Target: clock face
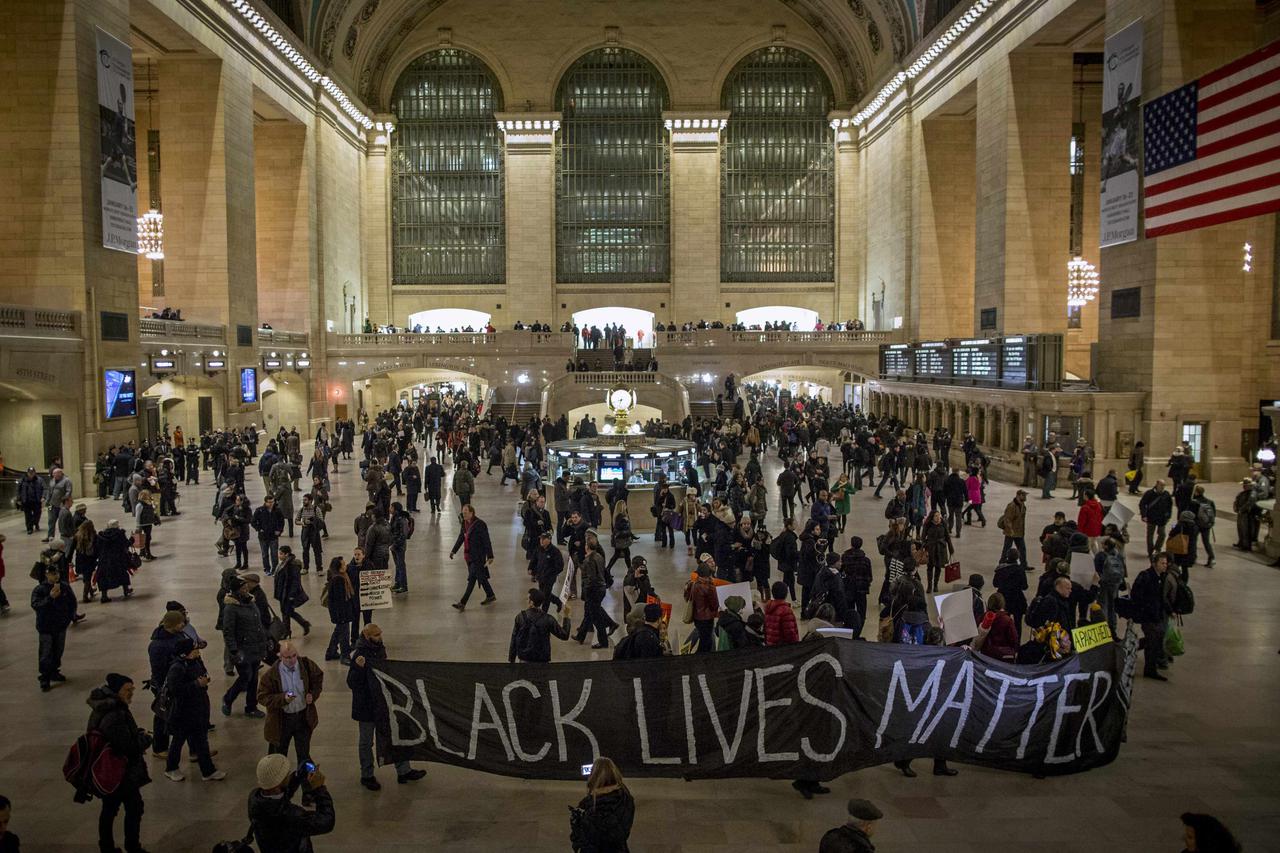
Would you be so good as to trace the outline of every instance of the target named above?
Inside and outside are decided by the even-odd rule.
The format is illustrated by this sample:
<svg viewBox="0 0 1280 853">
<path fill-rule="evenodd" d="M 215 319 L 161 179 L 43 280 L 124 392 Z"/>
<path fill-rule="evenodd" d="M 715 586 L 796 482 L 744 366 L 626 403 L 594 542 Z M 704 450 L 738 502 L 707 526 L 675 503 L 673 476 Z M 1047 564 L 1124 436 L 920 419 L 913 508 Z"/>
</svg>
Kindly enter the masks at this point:
<svg viewBox="0 0 1280 853">
<path fill-rule="evenodd" d="M 611 405 L 616 409 L 625 409 L 630 408 L 632 401 L 632 395 L 629 390 L 620 388 L 612 391 L 609 398 Z"/>
</svg>

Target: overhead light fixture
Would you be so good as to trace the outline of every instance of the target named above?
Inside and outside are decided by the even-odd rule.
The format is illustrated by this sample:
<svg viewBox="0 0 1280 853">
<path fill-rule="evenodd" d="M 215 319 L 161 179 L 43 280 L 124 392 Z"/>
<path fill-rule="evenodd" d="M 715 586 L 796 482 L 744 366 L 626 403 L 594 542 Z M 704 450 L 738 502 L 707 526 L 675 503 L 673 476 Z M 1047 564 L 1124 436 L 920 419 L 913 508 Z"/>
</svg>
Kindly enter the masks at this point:
<svg viewBox="0 0 1280 853">
<path fill-rule="evenodd" d="M 1088 302 L 1097 298 L 1099 291 L 1099 275 L 1094 265 L 1080 257 L 1074 257 L 1068 263 L 1068 293 L 1067 304 L 1071 307 L 1083 306 Z"/>
</svg>

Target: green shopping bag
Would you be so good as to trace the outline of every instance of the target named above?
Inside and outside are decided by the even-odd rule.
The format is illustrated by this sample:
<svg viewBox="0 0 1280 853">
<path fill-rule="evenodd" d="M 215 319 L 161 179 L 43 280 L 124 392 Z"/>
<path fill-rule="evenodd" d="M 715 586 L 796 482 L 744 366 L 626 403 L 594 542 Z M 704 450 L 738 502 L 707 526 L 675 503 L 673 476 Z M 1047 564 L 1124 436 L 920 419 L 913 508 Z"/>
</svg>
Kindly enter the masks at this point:
<svg viewBox="0 0 1280 853">
<path fill-rule="evenodd" d="M 1175 623 L 1170 622 L 1164 640 L 1164 649 L 1166 654 L 1171 657 L 1182 656 L 1185 651 L 1183 638 L 1179 626 Z"/>
</svg>

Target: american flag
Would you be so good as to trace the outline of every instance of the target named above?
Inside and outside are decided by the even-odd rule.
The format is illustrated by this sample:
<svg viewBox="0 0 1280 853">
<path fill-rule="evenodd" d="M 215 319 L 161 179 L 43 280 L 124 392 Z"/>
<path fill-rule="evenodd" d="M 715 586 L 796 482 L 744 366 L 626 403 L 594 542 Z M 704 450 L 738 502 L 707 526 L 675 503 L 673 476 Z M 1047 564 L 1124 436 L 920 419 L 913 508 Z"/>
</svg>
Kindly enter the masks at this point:
<svg viewBox="0 0 1280 853">
<path fill-rule="evenodd" d="M 1280 40 L 1144 105 L 1144 195 L 1145 237 L 1152 238 L 1280 210 Z"/>
</svg>

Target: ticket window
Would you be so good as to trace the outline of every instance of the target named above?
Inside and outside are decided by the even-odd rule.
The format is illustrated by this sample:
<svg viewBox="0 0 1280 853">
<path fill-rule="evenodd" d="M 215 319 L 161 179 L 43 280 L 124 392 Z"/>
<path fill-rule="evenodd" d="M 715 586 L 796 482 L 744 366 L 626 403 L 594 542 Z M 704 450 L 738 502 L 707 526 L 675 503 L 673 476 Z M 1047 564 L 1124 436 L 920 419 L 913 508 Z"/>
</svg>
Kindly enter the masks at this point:
<svg viewBox="0 0 1280 853">
<path fill-rule="evenodd" d="M 627 458 L 626 463 L 628 485 L 637 485 L 651 483 L 655 480 L 654 458 L 649 457 L 644 458 Z"/>
</svg>

